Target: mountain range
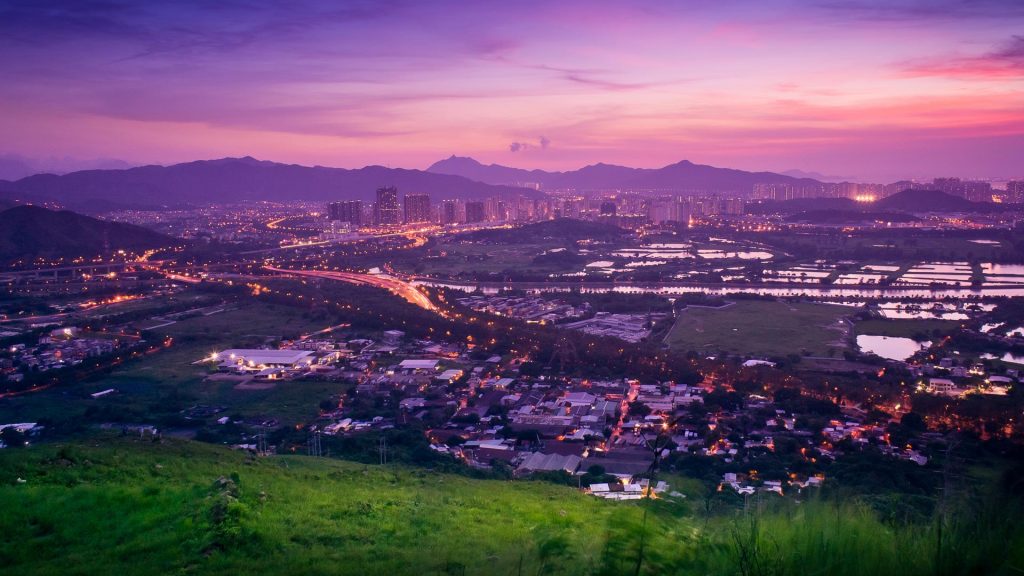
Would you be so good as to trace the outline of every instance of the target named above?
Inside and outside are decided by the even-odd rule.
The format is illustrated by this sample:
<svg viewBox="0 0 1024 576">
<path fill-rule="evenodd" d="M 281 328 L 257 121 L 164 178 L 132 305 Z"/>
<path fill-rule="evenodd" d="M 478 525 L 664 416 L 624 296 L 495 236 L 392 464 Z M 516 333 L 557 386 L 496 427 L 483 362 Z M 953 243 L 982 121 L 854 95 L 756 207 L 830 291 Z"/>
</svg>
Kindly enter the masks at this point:
<svg viewBox="0 0 1024 576">
<path fill-rule="evenodd" d="M 9 153 L 2 153 L 0 157 L 0 180 L 14 180 L 41 173 L 50 173 L 61 174 L 90 169 L 119 169 L 128 168 L 133 165 L 121 160 L 105 158 L 85 159 L 69 157 L 51 157 L 35 158 Z"/>
<path fill-rule="evenodd" d="M 0 181 L 0 198 L 37 202 L 53 202 L 81 211 L 94 213 L 119 208 L 147 209 L 205 204 L 213 200 L 221 202 L 310 200 L 323 201 L 350 199 L 372 200 L 376 189 L 382 186 L 398 186 L 400 193 L 427 193 L 436 201 L 452 198 L 477 198 L 518 195 L 538 195 L 532 183 L 545 190 L 570 189 L 583 191 L 624 189 L 675 192 L 697 191 L 716 193 L 749 192 L 755 183 L 819 184 L 816 180 L 766 172 L 751 172 L 700 165 L 684 161 L 657 169 L 633 168 L 608 164 L 595 164 L 577 170 L 562 172 L 517 169 L 498 165 L 484 165 L 470 158 L 452 156 L 429 167 L 426 171 L 372 166 L 356 169 L 313 167 L 256 160 L 251 157 L 198 161 L 166 166 L 151 165 L 124 169 L 83 170 L 62 175 L 39 174 L 12 181 Z"/>
<path fill-rule="evenodd" d="M 821 184 L 818 180 L 790 176 L 769 172 L 752 172 L 695 164 L 686 160 L 657 169 L 636 168 L 600 163 L 572 171 L 558 172 L 519 169 L 493 164 L 485 165 L 471 158 L 453 156 L 430 165 L 426 172 L 441 174 L 456 175 L 491 184 L 539 184 L 544 190 L 572 189 L 584 191 L 625 189 L 674 192 L 699 191 L 716 193 L 749 193 L 757 183 L 779 184 L 786 183 L 801 186 Z"/>
<path fill-rule="evenodd" d="M 56 203 L 84 212 L 94 212 L 120 207 L 188 206 L 216 202 L 309 200 L 320 201 L 351 199 L 372 200 L 377 187 L 397 186 L 400 193 L 427 193 L 436 201 L 451 198 L 477 198 L 514 195 L 537 195 L 537 191 L 478 182 L 458 175 L 372 166 L 352 170 L 317 166 L 311 167 L 262 161 L 246 157 L 191 162 L 167 166 L 146 166 L 117 170 L 85 170 L 62 175 L 40 174 L 13 181 L 0 181 L 0 198 Z"/>
<path fill-rule="evenodd" d="M 373 201 L 376 188 L 397 185 L 400 197 L 408 193 L 428 193 L 433 200 L 542 195 L 538 190 L 614 191 L 626 190 L 673 193 L 749 193 L 757 183 L 817 186 L 821 181 L 769 172 L 752 172 L 695 164 L 686 160 L 657 169 L 637 168 L 599 163 L 576 170 L 560 172 L 521 169 L 493 164 L 485 165 L 469 157 L 452 156 L 421 170 L 369 166 L 358 169 L 312 167 L 257 160 L 250 157 L 197 161 L 167 166 L 152 165 L 123 169 L 83 170 L 62 175 L 39 174 L 13 181 L 0 180 L 0 209 L 13 203 L 51 203 L 91 215 L 123 208 L 154 209 L 247 201 L 326 201 L 352 199 Z M 869 209 L 906 212 L 926 211 L 973 212 L 999 210 L 998 206 L 977 203 L 931 191 L 910 191 L 881 200 Z M 818 205 L 801 206 L 789 213 L 819 209 L 868 209 L 840 199 L 813 199 Z"/>
</svg>

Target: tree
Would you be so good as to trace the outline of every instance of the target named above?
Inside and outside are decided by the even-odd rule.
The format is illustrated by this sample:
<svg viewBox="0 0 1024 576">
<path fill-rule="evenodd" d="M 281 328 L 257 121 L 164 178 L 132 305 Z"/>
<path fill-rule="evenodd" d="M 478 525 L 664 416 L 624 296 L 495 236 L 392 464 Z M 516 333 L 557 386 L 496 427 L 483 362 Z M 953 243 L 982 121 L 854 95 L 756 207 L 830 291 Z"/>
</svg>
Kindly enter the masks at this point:
<svg viewBox="0 0 1024 576">
<path fill-rule="evenodd" d="M 629 413 L 633 416 L 642 418 L 645 417 L 651 413 L 651 408 L 645 404 L 639 401 L 635 401 L 629 404 Z"/>
<path fill-rule="evenodd" d="M 901 426 L 912 432 L 923 432 L 927 430 L 927 427 L 925 422 L 921 415 L 914 412 L 908 412 L 901 417 L 900 422 Z"/>
<path fill-rule="evenodd" d="M 21 432 L 12 426 L 3 429 L 0 433 L 0 439 L 8 448 L 19 448 L 25 446 L 25 435 Z"/>
<path fill-rule="evenodd" d="M 520 364 L 519 371 L 521 375 L 529 377 L 535 377 L 540 376 L 543 370 L 543 366 L 541 363 L 533 361 L 527 361 Z"/>
</svg>

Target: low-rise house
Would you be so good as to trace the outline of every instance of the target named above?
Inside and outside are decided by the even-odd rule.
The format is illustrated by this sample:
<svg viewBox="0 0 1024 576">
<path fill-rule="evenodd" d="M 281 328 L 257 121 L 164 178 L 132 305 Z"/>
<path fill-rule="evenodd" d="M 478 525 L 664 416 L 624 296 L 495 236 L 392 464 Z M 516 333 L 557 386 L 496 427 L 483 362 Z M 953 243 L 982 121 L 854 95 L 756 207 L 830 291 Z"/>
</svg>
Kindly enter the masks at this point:
<svg viewBox="0 0 1024 576">
<path fill-rule="evenodd" d="M 517 467 L 517 473 L 528 474 L 535 472 L 549 471 L 562 471 L 572 474 L 578 470 L 582 461 L 581 457 L 574 455 L 546 454 L 539 452 L 533 452 Z"/>
<path fill-rule="evenodd" d="M 643 485 L 636 483 L 624 484 L 616 482 L 611 483 L 599 483 L 591 484 L 587 491 L 592 495 L 611 500 L 639 500 L 643 498 Z"/>
</svg>

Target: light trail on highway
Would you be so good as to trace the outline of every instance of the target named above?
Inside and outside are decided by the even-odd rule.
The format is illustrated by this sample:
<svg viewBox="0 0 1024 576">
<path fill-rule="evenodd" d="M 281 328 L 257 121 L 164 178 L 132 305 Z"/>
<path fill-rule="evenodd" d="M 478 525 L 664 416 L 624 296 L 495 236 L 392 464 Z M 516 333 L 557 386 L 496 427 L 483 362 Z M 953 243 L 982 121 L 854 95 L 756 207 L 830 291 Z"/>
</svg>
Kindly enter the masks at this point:
<svg viewBox="0 0 1024 576">
<path fill-rule="evenodd" d="M 422 292 L 411 284 L 400 279 L 386 275 L 375 275 L 349 272 L 306 270 L 294 270 L 265 266 L 265 270 L 277 273 L 340 281 L 358 285 L 370 286 L 384 289 L 414 305 L 443 316 L 443 312 Z"/>
</svg>

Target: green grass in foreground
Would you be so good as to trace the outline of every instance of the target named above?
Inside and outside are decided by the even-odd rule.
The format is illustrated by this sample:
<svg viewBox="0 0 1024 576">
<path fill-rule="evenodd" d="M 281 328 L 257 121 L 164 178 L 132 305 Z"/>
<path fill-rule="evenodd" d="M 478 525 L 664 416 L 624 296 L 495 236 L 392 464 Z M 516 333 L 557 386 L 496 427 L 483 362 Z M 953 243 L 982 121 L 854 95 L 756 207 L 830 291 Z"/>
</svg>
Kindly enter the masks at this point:
<svg viewBox="0 0 1024 576">
<path fill-rule="evenodd" d="M 8 574 L 408 574 L 634 574 L 644 505 L 649 507 L 642 574 L 921 574 L 1009 574 L 1024 561 L 1024 540 L 1011 512 L 1004 510 L 969 523 L 947 523 L 942 554 L 936 554 L 937 535 L 932 525 L 895 527 L 879 522 L 867 508 L 851 504 L 835 505 L 817 501 L 794 504 L 775 499 L 772 512 L 724 517 L 693 516 L 687 504 L 666 502 L 610 503 L 587 497 L 570 488 L 543 483 L 474 480 L 417 469 L 372 466 L 304 457 L 255 458 L 202 443 L 166 439 L 162 442 L 99 435 L 77 443 L 0 451 L 0 564 Z"/>
<path fill-rule="evenodd" d="M 845 324 L 840 324 L 840 319 L 850 313 L 850 309 L 836 305 L 757 300 L 738 300 L 732 305 L 722 309 L 690 307 L 682 311 L 665 341 L 674 349 L 685 351 L 693 350 L 703 353 L 717 353 L 723 350 L 732 354 L 778 356 L 807 351 L 816 356 L 827 356 L 830 349 L 840 351 L 847 347 L 844 340 L 847 328 Z"/>
</svg>

